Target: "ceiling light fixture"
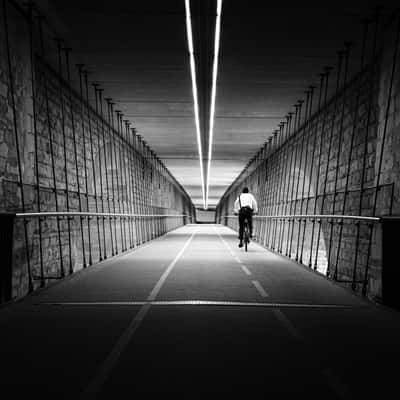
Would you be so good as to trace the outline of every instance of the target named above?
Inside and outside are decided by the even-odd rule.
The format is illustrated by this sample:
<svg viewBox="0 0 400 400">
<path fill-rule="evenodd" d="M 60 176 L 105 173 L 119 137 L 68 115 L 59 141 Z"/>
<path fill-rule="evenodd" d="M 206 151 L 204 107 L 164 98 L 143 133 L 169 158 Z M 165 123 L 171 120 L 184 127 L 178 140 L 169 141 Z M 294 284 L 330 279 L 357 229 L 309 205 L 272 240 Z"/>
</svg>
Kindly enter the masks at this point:
<svg viewBox="0 0 400 400">
<path fill-rule="evenodd" d="M 208 207 L 209 191 L 210 178 L 211 166 L 212 150 L 214 129 L 215 111 L 216 88 L 218 65 L 218 61 L 220 42 L 220 24 L 221 20 L 222 0 L 217 0 L 217 4 L 216 21 L 215 30 L 214 53 L 212 83 L 211 102 L 210 109 L 209 132 L 209 145 L 208 152 L 207 177 L 206 194 L 205 209 L 209 208 Z"/>
<path fill-rule="evenodd" d="M 201 141 L 200 125 L 199 116 L 198 96 L 195 64 L 193 44 L 192 27 L 191 21 L 190 6 L 190 0 L 185 0 L 186 20 L 186 26 L 188 46 L 189 50 L 190 62 L 192 85 L 192 89 L 194 105 L 194 109 L 196 130 L 197 141 L 199 158 L 202 189 L 203 207 L 206 208 L 205 183 L 204 179 L 203 164 L 203 155 Z"/>
</svg>

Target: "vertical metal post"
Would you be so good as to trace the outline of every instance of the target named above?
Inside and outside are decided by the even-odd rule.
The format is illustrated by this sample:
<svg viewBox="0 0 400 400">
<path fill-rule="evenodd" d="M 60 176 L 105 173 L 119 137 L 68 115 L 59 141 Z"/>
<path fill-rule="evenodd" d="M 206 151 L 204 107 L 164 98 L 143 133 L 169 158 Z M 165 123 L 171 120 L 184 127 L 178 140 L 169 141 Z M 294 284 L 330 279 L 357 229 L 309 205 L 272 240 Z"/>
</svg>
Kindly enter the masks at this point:
<svg viewBox="0 0 400 400">
<path fill-rule="evenodd" d="M 344 59 L 345 57 L 344 66 L 344 75 L 342 97 L 342 104 L 340 116 L 340 120 L 338 132 L 338 146 L 336 159 L 335 172 L 333 195 L 332 213 L 334 216 L 336 212 L 337 192 L 340 160 L 342 151 L 343 128 L 344 122 L 344 118 L 346 106 L 346 97 L 347 93 L 346 88 L 348 73 L 349 55 L 350 47 L 350 43 L 346 42 L 345 44 Z M 328 257 L 327 276 L 330 277 L 331 275 L 331 258 L 333 242 L 334 226 L 335 221 L 333 219 L 330 223 L 330 233 L 329 238 Z"/>
<path fill-rule="evenodd" d="M 120 207 L 119 188 L 119 184 L 117 163 L 116 146 L 114 118 L 114 111 L 113 107 L 115 103 L 110 99 L 109 103 L 110 117 L 110 131 L 109 129 L 110 137 L 110 149 L 112 165 L 113 200 L 114 208 L 114 213 L 118 212 L 119 213 L 121 212 Z M 115 241 L 116 247 L 115 245 L 116 255 L 119 251 L 119 243 L 121 243 L 121 251 L 123 247 L 122 240 L 122 231 L 120 231 L 120 240 L 118 240 L 117 226 L 118 218 L 114 215 L 114 230 L 116 242 Z M 121 228 L 121 219 L 120 222 L 120 230 Z"/>
<path fill-rule="evenodd" d="M 52 190 L 54 193 L 55 207 L 57 213 L 59 211 L 58 200 L 57 182 L 55 167 L 54 150 L 53 135 L 51 123 L 49 101 L 48 86 L 46 76 L 43 80 L 46 114 L 46 122 L 49 138 L 50 155 L 51 159 L 52 180 L 53 186 Z M 61 278 L 65 276 L 63 257 L 61 234 L 60 222 L 60 218 L 58 216 L 56 219 L 57 230 L 58 246 L 60 261 L 60 272 Z M 37 17 L 38 23 L 40 41 L 41 57 L 43 64 L 45 64 L 45 54 L 43 32 L 43 28 L 42 23 L 43 17 L 39 16 Z"/>
<path fill-rule="evenodd" d="M 141 170 L 142 176 L 142 214 L 146 215 L 148 214 L 147 205 L 148 184 L 147 179 L 147 167 L 146 148 L 146 144 L 142 136 L 140 136 L 141 151 L 142 159 L 142 172 Z M 147 216 L 142 218 L 143 225 L 143 229 L 145 233 L 145 241 L 149 241 L 149 229 Z"/>
<path fill-rule="evenodd" d="M 370 127 L 374 93 L 375 69 L 375 65 L 377 64 L 376 55 L 377 40 L 379 23 L 379 13 L 377 8 L 374 23 L 374 28 L 372 52 L 372 59 L 370 67 L 371 70 L 369 74 L 368 102 L 367 117 L 365 129 L 362 163 L 362 168 L 360 186 L 358 208 L 358 215 L 362 215 L 362 208 L 365 189 L 365 174 L 368 149 L 369 127 Z M 360 241 L 360 221 L 356 225 L 355 257 L 354 258 L 351 290 L 356 290 L 357 270 L 359 251 L 358 252 Z"/>
<path fill-rule="evenodd" d="M 339 92 L 341 75 L 342 71 L 343 53 L 341 50 L 338 54 L 338 63 L 337 68 L 335 93 L 333 109 L 333 114 L 331 123 L 331 127 L 329 137 L 328 150 L 326 163 L 325 167 L 323 188 L 321 206 L 320 210 L 321 215 L 325 213 L 324 208 L 327 193 L 327 186 L 332 146 L 334 135 L 335 122 L 336 118 L 338 102 L 338 94 Z M 321 236 L 322 222 L 320 222 L 318 227 L 315 257 L 314 264 L 314 269 L 317 269 L 318 265 L 319 247 L 320 238 Z"/>
<path fill-rule="evenodd" d="M 281 179 L 282 185 L 280 197 L 280 201 L 279 214 L 283 214 L 286 208 L 285 197 L 285 190 L 287 190 L 286 182 L 289 165 L 288 158 L 289 160 L 289 143 L 288 139 L 290 134 L 291 125 L 291 121 L 293 113 L 291 111 L 286 117 L 286 129 L 284 133 L 282 148 L 283 154 L 283 176 Z M 283 248 L 284 230 L 286 223 L 285 219 L 282 219 L 281 226 L 281 230 L 279 239 L 278 252 L 281 253 L 283 252 Z"/>
<path fill-rule="evenodd" d="M 271 208 L 273 215 L 276 215 L 276 201 L 277 189 L 276 191 L 278 181 L 276 180 L 272 182 L 272 188 L 273 192 L 271 198 Z M 278 131 L 276 130 L 273 135 L 272 139 L 273 155 L 272 155 L 274 159 L 274 168 L 277 168 L 276 163 L 277 165 L 277 158 L 278 154 L 276 150 L 276 146 Z M 272 227 L 271 248 L 273 250 L 275 250 L 276 234 L 278 227 L 278 221 L 276 218 Z"/>
<path fill-rule="evenodd" d="M 133 140 L 135 152 L 135 162 L 134 167 L 135 165 L 135 205 L 136 213 L 139 214 L 141 213 L 141 203 L 140 205 L 141 197 L 141 188 L 140 184 L 141 180 L 140 173 L 140 158 L 139 139 L 135 129 L 133 129 Z M 141 218 L 137 217 L 135 222 L 135 226 L 137 234 L 137 240 L 138 244 L 144 243 L 141 227 Z"/>
<path fill-rule="evenodd" d="M 141 136 L 137 134 L 136 138 L 137 138 L 139 153 L 140 159 L 139 157 L 138 173 L 139 177 L 138 178 L 139 190 L 138 195 L 139 193 L 139 212 L 141 215 L 139 218 L 139 224 L 141 236 L 141 242 L 144 243 L 147 239 L 145 234 L 144 225 L 144 218 L 142 215 L 144 214 L 143 203 L 144 189 L 143 185 L 144 177 L 144 167 L 143 144 L 141 140 Z"/>
<path fill-rule="evenodd" d="M 277 130 L 275 130 L 272 135 L 269 139 L 270 148 L 271 170 L 271 178 L 269 192 L 270 190 L 269 203 L 269 214 L 274 215 L 275 211 L 275 202 L 274 204 L 275 196 L 275 183 L 274 176 L 273 172 L 276 167 L 276 158 L 277 154 L 275 151 L 275 139 L 277 134 Z M 274 242 L 276 227 L 276 220 L 272 219 L 269 232 L 268 243 L 269 246 L 272 250 L 274 246 Z"/>
<path fill-rule="evenodd" d="M 266 184 L 267 176 L 267 163 L 266 148 L 266 144 L 265 142 L 263 148 L 262 157 L 263 159 L 261 169 L 262 167 L 262 182 L 261 187 L 262 185 L 261 211 L 261 215 L 265 215 L 266 213 L 266 200 L 265 202 L 267 187 L 267 182 Z M 259 239 L 260 243 L 264 244 L 264 237 L 266 229 L 267 220 L 265 219 L 261 221 L 260 220 L 261 226 Z"/>
<path fill-rule="evenodd" d="M 84 76 L 85 84 L 86 104 L 88 124 L 89 136 L 89 141 L 91 157 L 92 176 L 93 180 L 93 186 L 95 205 L 95 212 L 97 213 L 99 212 L 98 201 L 97 187 L 96 172 L 96 168 L 94 156 L 93 136 L 92 125 L 91 117 L 92 117 L 90 109 L 89 97 L 88 80 L 88 73 L 89 72 L 85 71 Z M 96 216 L 97 239 L 99 248 L 99 261 L 103 260 L 102 259 L 102 253 L 101 242 L 99 216 Z M 97 110 L 97 93 L 96 95 L 96 112 Z M 89 205 L 88 208 L 89 211 Z"/>
<path fill-rule="evenodd" d="M 70 70 L 70 61 L 69 56 L 71 49 L 69 48 L 64 48 L 65 55 L 66 61 L 66 71 L 68 86 L 71 124 L 72 128 L 72 133 L 74 153 L 75 165 L 75 172 L 77 187 L 79 212 L 82 212 L 82 203 L 81 196 L 79 175 L 78 158 L 76 138 L 75 122 L 74 109 L 73 111 L 74 106 L 72 96 L 72 86 Z M 83 268 L 87 267 L 86 260 L 84 235 L 83 224 L 83 218 L 79 216 L 82 247 Z"/>
<path fill-rule="evenodd" d="M 291 166 L 292 168 L 293 152 L 291 147 L 292 141 L 292 135 L 295 128 L 295 123 L 297 116 L 295 113 L 291 112 L 289 114 L 289 122 L 288 133 L 287 138 L 285 142 L 287 152 L 287 156 L 285 162 L 285 168 L 284 187 L 285 191 L 283 195 L 283 205 L 282 210 L 284 215 L 287 215 L 289 206 L 290 180 Z M 284 255 L 284 241 L 287 228 L 286 226 L 289 225 L 289 221 L 286 217 L 282 219 L 283 228 L 282 226 L 281 243 L 281 247 L 280 252 Z M 292 124 L 292 119 L 294 120 Z"/>
<path fill-rule="evenodd" d="M 311 118 L 313 107 L 313 102 L 315 86 L 310 86 L 309 89 L 310 97 L 308 110 L 307 117 L 307 136 L 306 153 L 304 163 L 304 172 L 302 190 L 301 188 L 302 195 L 300 207 L 300 214 L 307 214 L 308 208 L 308 202 L 310 197 L 311 181 L 309 181 L 308 186 L 308 191 L 307 196 L 305 196 L 306 190 L 306 183 L 308 160 L 308 156 L 310 152 L 310 144 L 312 137 L 312 129 Z M 300 256 L 299 257 L 299 262 L 303 263 L 304 242 L 305 242 L 307 223 L 307 218 L 304 218 L 303 233 L 301 244 Z M 311 155 L 311 163 L 314 159 L 314 152 Z M 303 208 L 304 204 L 304 200 L 306 200 L 306 206 L 305 211 Z M 310 166 L 310 176 L 312 176 L 312 166 Z M 301 221 L 300 223 L 300 229 L 301 227 Z M 299 232 L 299 238 L 300 236 L 300 230 Z"/>
<path fill-rule="evenodd" d="M 268 215 L 270 214 L 269 210 L 270 186 L 269 184 L 270 180 L 270 171 L 271 157 L 270 159 L 271 138 L 269 138 L 266 143 L 266 147 L 265 156 L 266 160 L 265 171 L 265 195 L 264 199 L 265 209 L 265 214 Z M 264 231 L 263 242 L 262 242 L 264 246 L 269 246 L 269 235 L 271 224 L 271 219 L 266 217 L 265 223 L 265 227 Z M 222 201 L 226 201 L 223 198 Z M 223 213 L 223 210 L 220 211 Z"/>
<path fill-rule="evenodd" d="M 308 214 L 309 204 L 311 199 L 312 179 L 314 168 L 315 152 L 317 147 L 318 129 L 319 122 L 317 116 L 314 123 L 314 127 L 310 127 L 310 131 L 314 131 L 314 138 L 311 153 L 311 162 L 310 167 L 308 188 L 307 195 L 306 208 L 305 213 Z M 318 99 L 317 112 L 321 110 L 322 96 L 324 84 L 325 74 L 320 74 L 319 92 Z M 310 240 L 310 253 L 309 258 L 311 261 L 312 253 L 312 240 Z M 305 236 L 307 225 L 307 219 L 304 225 L 303 232 L 303 236 Z M 303 239 L 303 245 L 301 258 L 303 259 L 304 241 Z M 311 267 L 310 262 L 309 261 L 308 266 Z M 309 221 L 313 224 L 313 220 Z"/>
<path fill-rule="evenodd" d="M 362 162 L 362 173 L 361 177 L 359 194 L 358 211 L 358 215 L 362 215 L 362 207 L 363 199 L 365 188 L 365 175 L 366 165 L 368 150 L 368 144 L 369 130 L 371 121 L 371 117 L 373 105 L 374 91 L 374 82 L 376 78 L 375 73 L 375 67 L 377 63 L 376 57 L 377 45 L 377 41 L 379 22 L 379 16 L 378 12 L 375 16 L 374 23 L 373 45 L 372 52 L 372 62 L 370 66 L 369 78 L 368 97 L 368 102 L 367 117 L 365 129 L 364 142 Z M 359 229 L 357 235 L 359 238 Z"/>
<path fill-rule="evenodd" d="M 137 214 L 138 212 L 138 164 L 137 147 L 137 143 L 136 132 L 135 127 L 131 129 L 133 153 L 132 154 L 132 166 L 134 175 L 132 176 L 133 204 L 134 213 Z M 137 216 L 133 220 L 135 235 L 135 245 L 139 245 L 141 242 Z"/>
<path fill-rule="evenodd" d="M 82 132 L 83 151 L 84 173 L 85 188 L 86 208 L 87 212 L 89 212 L 89 203 L 88 180 L 87 156 L 86 147 L 86 136 L 85 132 L 84 109 L 84 99 L 82 78 L 83 70 L 83 64 L 77 64 L 79 77 L 79 85 L 81 106 L 80 109 L 81 126 Z M 92 258 L 91 243 L 91 234 L 90 221 L 91 217 L 87 217 L 88 244 L 89 258 L 89 265 L 93 264 Z"/>
<path fill-rule="evenodd" d="M 277 158 L 276 163 L 277 173 L 274 175 L 278 178 L 277 191 L 275 198 L 275 209 L 274 214 L 279 215 L 281 202 L 282 202 L 282 195 L 283 179 L 279 179 L 279 172 L 282 168 L 285 162 L 285 156 L 284 158 L 285 148 L 282 146 L 284 130 L 285 123 L 281 122 L 279 125 L 278 138 L 277 136 L 278 142 L 278 148 L 275 153 Z M 280 249 L 280 234 L 283 225 L 281 219 L 280 221 L 279 231 L 275 235 L 274 239 L 276 239 L 277 243 L 276 248 L 279 253 Z"/>
<path fill-rule="evenodd" d="M 59 86 L 59 97 L 61 112 L 61 123 L 63 143 L 63 150 L 64 172 L 65 195 L 66 201 L 66 211 L 69 212 L 70 210 L 69 187 L 68 174 L 67 141 L 66 135 L 65 112 L 65 103 L 63 85 L 64 87 L 63 78 L 62 58 L 61 49 L 62 41 L 57 38 L 58 62 Z M 69 267 L 69 274 L 73 273 L 72 251 L 71 228 L 71 218 L 67 217 L 68 243 Z"/>
<path fill-rule="evenodd" d="M 346 210 L 350 174 L 352 157 L 353 155 L 354 145 L 357 128 L 359 122 L 358 118 L 362 88 L 361 76 L 358 85 L 354 109 L 353 122 L 351 132 L 350 146 L 349 150 L 349 154 L 347 162 L 347 172 L 345 182 L 343 203 L 342 204 L 341 214 L 344 215 Z M 336 255 L 335 268 L 333 276 L 333 280 L 337 280 L 338 274 L 339 255 L 340 255 L 341 244 L 343 236 L 343 219 L 339 224 L 339 235 Z M 360 70 L 362 71 L 364 67 L 365 56 L 367 36 L 368 32 L 368 27 L 366 23 L 364 26 L 360 62 Z"/>
<path fill-rule="evenodd" d="M 122 121 L 122 112 L 116 109 L 117 125 L 115 149 L 116 170 L 117 184 L 117 188 L 119 209 L 119 213 L 125 213 L 125 209 L 123 199 L 123 171 L 121 149 Z M 125 218 L 120 216 L 120 223 L 121 245 L 121 250 L 122 252 L 126 251 L 125 224 Z M 118 150 L 118 156 L 116 155 Z M 122 194 L 122 199 L 120 198 Z M 118 173 L 120 170 L 120 174 Z"/>
<path fill-rule="evenodd" d="M 123 189 L 123 204 L 125 212 L 129 215 L 129 206 L 130 202 L 129 197 L 129 183 L 128 179 L 129 163 L 126 153 L 128 149 L 127 137 L 127 133 L 129 130 L 129 120 L 123 120 L 121 114 L 121 140 L 120 144 L 121 160 L 121 164 L 122 172 L 121 170 L 122 177 L 124 184 Z M 131 241 L 130 222 L 129 217 L 124 217 L 124 224 L 125 246 L 125 250 L 131 247 Z M 129 237 L 129 246 L 128 243 L 128 235 Z"/>
<path fill-rule="evenodd" d="M 120 191 L 121 199 L 122 213 L 125 214 L 126 188 L 126 172 L 125 159 L 124 154 L 122 150 L 123 132 L 124 131 L 123 126 L 123 115 L 120 111 L 118 115 L 119 125 L 118 131 L 119 133 L 118 147 L 119 155 L 119 165 L 118 167 L 120 171 L 120 184 L 121 182 Z M 121 227 L 123 232 L 124 251 L 126 251 L 128 247 L 127 241 L 126 222 L 126 218 L 125 215 L 122 219 L 122 223 Z"/>
<path fill-rule="evenodd" d="M 128 120 L 125 120 L 125 133 L 126 147 L 127 177 L 127 209 L 130 214 L 134 214 L 133 205 L 133 192 L 132 177 L 133 175 L 131 158 L 133 153 L 130 132 L 131 132 L 130 123 Z M 131 215 L 128 219 L 128 223 L 130 240 L 130 246 L 131 250 L 134 246 L 133 223 L 133 218 Z"/>
<path fill-rule="evenodd" d="M 101 129 L 103 146 L 104 164 L 104 173 L 105 177 L 106 189 L 107 205 L 108 213 L 111 213 L 111 205 L 110 188 L 108 172 L 109 166 L 107 155 L 107 149 L 106 136 L 104 124 L 103 101 L 102 95 L 103 89 L 98 89 L 100 109 L 101 119 Z M 111 253 L 113 257 L 115 254 L 114 247 L 114 238 L 112 226 L 112 217 L 108 215 L 108 221 L 111 243 Z M 107 256 L 106 242 L 104 239 L 104 246 L 105 250 L 104 257 L 106 260 Z M 107 116 L 109 117 L 108 107 L 107 109 Z M 108 124 L 108 130 L 111 128 Z"/>
<path fill-rule="evenodd" d="M 14 77 L 11 60 L 11 56 L 8 21 L 8 14 L 6 2 L 8 0 L 3 0 L 4 28 L 6 47 L 8 76 L 10 89 L 14 137 L 16 149 L 18 170 L 18 183 L 21 200 L 21 209 L 24 214 L 25 212 L 25 200 L 22 167 L 22 163 L 20 150 L 15 97 Z M 29 293 L 33 291 L 33 284 L 29 248 L 27 226 L 28 221 L 24 218 L 23 220 L 25 248 L 27 260 L 28 284 Z M 32 78 L 34 77 L 34 65 L 33 44 L 33 40 L 31 6 L 30 7 L 30 57 Z M 37 148 L 37 140 L 36 121 L 35 106 L 33 106 L 34 129 L 35 143 L 35 148 Z M 34 80 L 32 79 L 32 99 L 34 105 L 35 103 Z M 40 238 L 40 249 L 41 271 L 43 271 L 42 263 L 41 242 Z M 37 151 L 35 151 L 35 161 L 37 161 Z M 37 192 L 39 192 L 39 185 L 37 181 Z M 41 228 L 39 228 L 39 232 L 41 233 Z M 41 226 L 39 221 L 39 227 Z"/>
<path fill-rule="evenodd" d="M 115 198 L 114 171 L 114 150 L 113 129 L 113 125 L 112 118 L 113 120 L 112 110 L 111 105 L 112 107 L 112 99 L 108 98 L 104 100 L 108 101 L 107 102 L 108 120 L 108 132 L 110 143 L 110 154 L 111 176 L 111 185 L 112 195 L 113 213 L 116 214 Z M 111 219 L 114 221 L 114 225 L 115 243 L 113 256 L 114 255 L 118 254 L 118 240 L 116 222 L 116 217 L 114 215 Z"/>
<path fill-rule="evenodd" d="M 307 135 L 307 144 L 308 144 L 307 128 L 306 123 L 307 123 L 308 113 L 310 98 L 310 92 L 305 90 L 306 98 L 306 103 L 305 108 L 303 128 L 302 135 L 302 140 L 300 157 L 300 161 L 298 170 L 298 174 L 296 192 L 296 199 L 295 214 L 297 213 L 299 190 L 300 182 L 302 171 L 302 165 L 305 139 Z M 300 235 L 301 233 L 301 218 L 299 218 L 298 221 L 296 248 L 295 260 L 299 262 Z M 299 214 L 301 214 L 304 196 L 302 191 L 301 198 Z M 306 165 L 306 161 L 305 159 L 303 178 L 303 183 L 304 181 L 305 171 L 307 166 Z M 307 153 L 307 145 L 306 146 L 306 155 Z M 306 158 L 306 156 L 303 157 Z"/>
<path fill-rule="evenodd" d="M 125 153 L 122 146 L 126 147 L 125 143 L 124 134 L 123 119 L 123 115 L 124 114 L 120 113 L 120 136 L 119 145 L 120 161 L 121 177 L 122 187 L 121 191 L 122 197 L 122 209 L 124 214 L 127 212 L 127 187 L 126 174 L 127 166 L 125 163 Z M 127 229 L 127 219 L 124 215 L 123 221 L 123 227 L 125 246 L 125 252 L 128 248 Z"/>
<path fill-rule="evenodd" d="M 274 178 L 274 174 L 273 172 L 276 167 L 276 154 L 274 151 L 274 137 L 277 131 L 274 131 L 272 136 L 268 138 L 269 151 L 270 171 L 269 170 L 270 179 L 268 199 L 268 214 L 273 215 L 275 211 L 274 197 L 275 193 L 274 188 L 275 183 Z M 267 232 L 267 244 L 272 250 L 276 222 L 274 219 L 270 219 Z"/>
<path fill-rule="evenodd" d="M 118 165 L 119 161 L 117 153 L 117 149 L 119 140 L 119 135 L 117 130 L 119 130 L 119 117 L 117 113 L 113 110 L 114 103 L 112 102 L 110 103 L 111 109 L 111 125 L 112 127 L 111 132 L 112 144 L 113 144 L 112 148 L 114 160 L 115 174 L 115 188 L 114 197 L 116 191 L 116 200 L 118 207 L 118 213 L 121 214 L 122 212 L 121 206 L 120 189 L 121 188 L 119 176 L 119 167 Z M 119 230 L 121 247 L 121 251 L 124 252 L 124 246 L 123 225 L 121 216 L 113 218 L 116 224 L 119 217 Z M 114 121 L 114 113 L 116 114 L 117 124 L 117 128 L 115 128 Z M 117 232 L 116 235 L 117 238 Z"/>
<path fill-rule="evenodd" d="M 293 192 L 294 184 L 292 174 L 293 176 L 292 170 L 294 165 L 296 161 L 297 151 L 296 143 L 295 143 L 297 131 L 297 122 L 299 110 L 298 104 L 295 104 L 295 114 L 293 127 L 292 134 L 290 139 L 292 146 L 289 169 L 288 183 L 287 192 L 285 214 L 291 214 L 292 210 Z M 290 257 L 289 250 L 289 246 L 291 226 L 291 219 L 289 216 L 288 221 L 285 255 Z"/>
<path fill-rule="evenodd" d="M 121 153 L 122 161 L 121 165 L 122 169 L 122 173 L 124 181 L 124 205 L 126 213 L 129 214 L 130 205 L 128 173 L 129 169 L 129 160 L 127 156 L 127 151 L 129 151 L 127 139 L 127 134 L 129 131 L 129 120 L 123 120 L 121 115 Z M 132 241 L 130 225 L 130 218 L 125 216 L 124 221 L 125 237 L 125 241 L 126 251 L 128 248 L 128 243 L 127 234 L 129 237 L 129 248 L 133 247 L 132 246 Z"/>
<path fill-rule="evenodd" d="M 101 137 L 104 136 L 104 124 L 103 113 L 99 111 L 99 102 L 100 90 L 97 83 L 93 83 L 92 86 L 94 87 L 95 97 L 95 108 L 97 116 L 97 150 L 99 173 L 100 192 L 101 206 L 101 212 L 104 214 L 105 210 L 104 203 L 104 198 L 106 195 L 108 199 L 108 191 L 106 194 L 103 188 L 103 178 L 106 174 L 106 170 L 103 175 L 102 166 L 103 165 L 102 160 Z M 103 259 L 107 259 L 106 231 L 105 233 L 105 217 L 104 215 L 101 217 L 102 223 L 103 245 L 103 254 L 102 252 Z M 95 180 L 95 187 L 97 191 L 97 183 Z M 104 142 L 103 145 L 104 148 Z"/>
<path fill-rule="evenodd" d="M 322 120 L 320 139 L 319 146 L 318 163 L 316 180 L 315 185 L 315 192 L 313 212 L 314 216 L 316 213 L 319 194 L 318 195 L 319 189 L 319 184 L 321 165 L 322 159 L 323 141 L 324 137 L 327 111 L 327 100 L 328 88 L 329 76 L 331 68 L 326 66 L 325 70 L 325 74 L 326 79 L 325 79 L 324 102 L 324 108 Z M 314 218 L 312 222 L 312 228 L 310 246 L 310 251 L 309 266 L 311 269 L 312 265 L 313 240 L 314 239 L 315 223 L 316 219 Z M 321 222 L 319 219 L 318 223 L 320 224 Z M 316 269 L 316 266 L 313 267 Z"/>
<path fill-rule="evenodd" d="M 279 143 L 280 133 L 282 130 L 282 124 L 279 125 L 279 130 L 274 131 L 273 142 L 275 148 L 272 157 L 273 157 L 274 169 L 277 170 L 279 166 L 282 161 L 282 154 L 278 144 Z M 275 174 L 275 180 L 271 182 L 273 182 L 273 197 L 271 198 L 272 202 L 271 207 L 272 205 L 272 214 L 277 216 L 278 212 L 279 202 L 279 198 L 280 180 L 276 179 L 278 174 Z M 277 220 L 276 218 L 274 226 L 274 231 L 272 245 L 272 249 L 276 249 L 279 243 L 277 239 L 277 233 L 280 227 L 278 218 Z"/>
<path fill-rule="evenodd" d="M 132 152 L 130 141 L 129 142 L 130 122 L 127 120 L 125 120 L 125 144 L 124 148 L 125 152 L 124 156 L 124 160 L 126 160 L 125 173 L 126 191 L 127 211 L 129 214 L 133 214 L 132 203 L 132 189 L 131 182 L 132 176 L 130 156 Z M 130 215 L 128 218 L 129 248 L 132 249 L 133 247 L 132 224 L 131 225 L 132 218 Z"/>
<path fill-rule="evenodd" d="M 307 214 L 307 206 L 305 210 L 303 209 L 305 200 L 308 201 L 309 193 L 305 197 L 306 191 L 306 182 L 308 162 L 308 158 L 310 151 L 310 144 L 312 137 L 312 128 L 311 119 L 313 107 L 313 98 L 314 94 L 315 86 L 311 85 L 309 88 L 309 103 L 308 110 L 305 117 L 305 130 L 307 127 L 307 139 L 305 157 L 304 169 L 302 189 L 302 195 L 300 209 L 300 214 Z M 304 222 L 302 234 L 301 248 L 298 261 L 303 264 L 303 256 L 305 237 L 307 221 L 307 218 L 304 218 L 303 222 Z M 299 238 L 300 236 L 301 224 L 300 220 Z M 309 184 L 310 187 L 310 181 Z"/>
<path fill-rule="evenodd" d="M 295 139 L 293 139 L 297 141 L 296 145 L 295 158 L 293 172 L 292 195 L 291 193 L 292 200 L 290 208 L 290 214 L 295 216 L 296 212 L 298 190 L 299 174 L 297 180 L 297 183 L 295 183 L 296 179 L 296 166 L 298 162 L 297 160 L 300 146 L 299 144 L 300 136 L 302 137 L 302 142 L 300 151 L 300 158 L 302 156 L 304 137 L 304 133 L 302 136 L 300 129 L 301 114 L 302 104 L 305 102 L 302 100 L 298 100 L 298 121 L 296 130 Z M 293 216 L 292 221 L 292 226 L 290 234 L 289 249 L 289 256 L 290 258 L 292 253 L 293 231 L 294 233 L 296 219 Z M 296 191 L 293 190 L 296 185 Z M 301 167 L 301 158 L 300 159 L 300 165 Z M 300 174 L 300 167 L 299 168 L 299 172 Z"/>
<path fill-rule="evenodd" d="M 30 40 L 30 51 L 31 73 L 32 106 L 33 112 L 34 145 L 35 153 L 36 197 L 37 212 L 41 213 L 41 195 L 40 184 L 39 161 L 39 145 L 37 125 L 36 80 L 36 63 L 34 49 L 34 28 L 32 4 L 31 3 L 29 8 L 30 16 L 29 28 Z M 42 235 L 42 220 L 39 216 L 38 221 L 39 251 L 40 273 L 40 285 L 42 288 L 45 284 L 44 275 Z M 11 60 L 9 60 L 10 80 L 12 91 L 13 108 L 15 107 L 14 92 L 11 68 Z M 16 117 L 15 117 L 15 133 L 17 136 Z M 18 157 L 20 160 L 19 145 L 18 147 Z M 21 193 L 23 193 L 23 186 L 21 186 Z M 7 43 L 7 47 L 9 50 L 9 43 Z M 18 141 L 18 137 L 16 137 L 16 142 Z M 6 32 L 8 36 L 8 28 Z M 22 176 L 22 169 L 21 171 L 21 178 Z"/>
<path fill-rule="evenodd" d="M 145 186 L 143 192 L 143 198 L 144 202 L 143 206 L 144 210 L 144 214 L 149 215 L 149 204 L 150 182 L 148 181 L 149 175 L 145 172 L 147 172 L 149 168 L 148 161 L 147 146 L 146 142 L 142 139 L 143 162 L 144 160 L 143 166 L 144 182 Z M 147 216 L 144 220 L 145 224 L 146 235 L 146 239 L 148 242 L 151 238 L 151 221 Z"/>
</svg>

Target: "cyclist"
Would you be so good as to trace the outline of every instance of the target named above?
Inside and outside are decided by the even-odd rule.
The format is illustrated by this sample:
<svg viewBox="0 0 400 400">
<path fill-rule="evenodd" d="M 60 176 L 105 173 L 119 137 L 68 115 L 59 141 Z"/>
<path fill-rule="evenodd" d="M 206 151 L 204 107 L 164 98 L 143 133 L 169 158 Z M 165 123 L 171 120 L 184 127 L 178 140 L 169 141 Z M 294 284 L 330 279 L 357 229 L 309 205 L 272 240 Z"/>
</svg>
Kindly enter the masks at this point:
<svg viewBox="0 0 400 400">
<path fill-rule="evenodd" d="M 252 217 L 253 213 L 258 213 L 258 208 L 257 203 L 253 195 L 249 191 L 248 187 L 244 187 L 241 194 L 239 195 L 234 204 L 234 210 L 235 214 L 239 216 L 239 247 L 243 247 L 243 243 L 244 223 L 247 217 L 248 222 L 250 237 L 252 239 Z"/>
</svg>

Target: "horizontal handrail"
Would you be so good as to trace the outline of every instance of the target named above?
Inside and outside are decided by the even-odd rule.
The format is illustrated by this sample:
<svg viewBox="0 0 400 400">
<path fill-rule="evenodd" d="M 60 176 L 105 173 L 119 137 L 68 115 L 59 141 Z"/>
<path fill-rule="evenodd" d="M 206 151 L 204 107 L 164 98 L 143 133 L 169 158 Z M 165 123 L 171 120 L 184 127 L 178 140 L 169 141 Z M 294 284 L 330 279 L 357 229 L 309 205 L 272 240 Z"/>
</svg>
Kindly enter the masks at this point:
<svg viewBox="0 0 400 400">
<path fill-rule="evenodd" d="M 14 217 L 21 218 L 49 217 L 73 217 L 77 216 L 86 217 L 138 217 L 142 218 L 161 217 L 167 218 L 168 217 L 189 217 L 189 215 L 183 214 L 174 215 L 172 214 L 137 214 L 115 213 L 105 213 L 83 212 L 35 212 L 31 213 L 16 213 Z"/>
<path fill-rule="evenodd" d="M 259 219 L 263 218 L 268 219 L 338 219 L 342 220 L 345 219 L 350 220 L 365 221 L 369 222 L 378 223 L 381 221 L 381 217 L 373 217 L 352 215 L 324 214 L 299 214 L 295 215 L 254 215 L 253 218 Z M 237 218 L 237 215 L 227 215 L 224 217 L 231 218 Z"/>
</svg>

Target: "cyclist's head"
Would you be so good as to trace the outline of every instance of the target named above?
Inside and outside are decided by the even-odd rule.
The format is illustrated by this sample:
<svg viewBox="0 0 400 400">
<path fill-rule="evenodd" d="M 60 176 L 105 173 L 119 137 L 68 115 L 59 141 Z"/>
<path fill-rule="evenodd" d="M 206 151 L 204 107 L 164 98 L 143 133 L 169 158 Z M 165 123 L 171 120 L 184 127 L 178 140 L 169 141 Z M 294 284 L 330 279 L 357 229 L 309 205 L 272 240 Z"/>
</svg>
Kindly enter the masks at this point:
<svg viewBox="0 0 400 400">
<path fill-rule="evenodd" d="M 244 187 L 242 191 L 242 193 L 249 193 L 249 191 L 248 187 Z"/>
</svg>

